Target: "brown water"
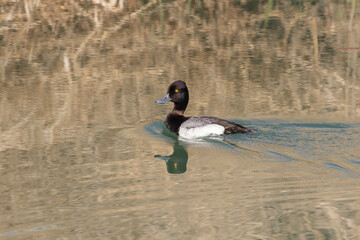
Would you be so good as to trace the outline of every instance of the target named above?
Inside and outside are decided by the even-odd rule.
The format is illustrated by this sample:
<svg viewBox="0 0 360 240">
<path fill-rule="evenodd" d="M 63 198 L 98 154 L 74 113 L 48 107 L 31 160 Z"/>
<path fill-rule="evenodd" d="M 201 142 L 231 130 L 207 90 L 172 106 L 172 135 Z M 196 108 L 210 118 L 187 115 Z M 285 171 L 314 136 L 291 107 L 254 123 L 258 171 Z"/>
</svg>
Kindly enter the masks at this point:
<svg viewBox="0 0 360 240">
<path fill-rule="evenodd" d="M 120 1 L 114 6 L 89 1 L 4 1 L 0 5 L 0 239 L 357 239 L 360 235 L 360 139 L 359 64 L 360 4 L 355 1 L 194 1 Z M 192 142 L 180 140 L 167 133 L 162 121 L 172 105 L 157 105 L 153 102 L 164 95 L 169 84 L 178 79 L 186 81 L 190 91 L 190 101 L 186 115 L 208 115 L 231 119 L 257 130 L 255 134 L 226 136 Z"/>
</svg>

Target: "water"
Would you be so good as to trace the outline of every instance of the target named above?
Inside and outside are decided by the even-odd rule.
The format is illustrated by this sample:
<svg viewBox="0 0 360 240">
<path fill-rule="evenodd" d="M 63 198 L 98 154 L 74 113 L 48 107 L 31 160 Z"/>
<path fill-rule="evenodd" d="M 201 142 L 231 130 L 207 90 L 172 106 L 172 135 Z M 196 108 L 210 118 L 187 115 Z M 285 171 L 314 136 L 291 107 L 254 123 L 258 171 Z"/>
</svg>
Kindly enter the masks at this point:
<svg viewBox="0 0 360 240">
<path fill-rule="evenodd" d="M 2 238 L 12 239 L 60 237 L 79 238 L 110 238 L 114 236 L 124 239 L 145 238 L 149 236 L 155 239 L 171 238 L 175 239 L 192 238 L 218 239 L 225 235 L 230 238 L 265 239 L 275 236 L 279 238 L 308 239 L 324 238 L 329 235 L 331 239 L 356 237 L 360 219 L 359 206 L 360 153 L 358 148 L 360 125 L 353 123 L 291 122 L 280 120 L 234 120 L 258 131 L 256 133 L 231 135 L 194 141 L 179 140 L 166 130 L 162 121 L 154 121 L 131 128 L 100 130 L 88 144 L 87 135 L 80 135 L 76 138 L 63 138 L 63 142 L 28 150 L 10 149 L 1 152 L 2 180 Z"/>
<path fill-rule="evenodd" d="M 339 176 L 343 174 L 345 178 L 352 177 L 358 177 L 357 165 L 360 159 L 358 148 L 353 144 L 359 142 L 359 124 L 330 123 L 320 123 L 290 122 L 275 120 L 250 120 L 240 122 L 257 131 L 255 133 L 227 135 L 189 140 L 179 138 L 168 130 L 162 121 L 153 122 L 146 127 L 147 131 L 153 135 L 164 139 L 169 142 L 173 142 L 174 150 L 173 154 L 169 156 L 156 155 L 155 157 L 165 160 L 167 164 L 169 173 L 184 173 L 188 159 L 187 147 L 200 147 L 208 149 L 217 149 L 239 155 L 243 159 L 261 159 L 262 161 L 292 163 L 293 164 L 309 164 L 305 167 L 316 167 L 320 169 L 329 168 L 340 171 Z M 169 164 L 174 165 L 182 166 L 180 172 L 177 171 Z M 349 170 L 354 168 L 355 172 Z M 239 123 L 238 120 L 232 120 Z M 350 167 L 343 167 L 342 165 Z"/>
<path fill-rule="evenodd" d="M 354 1 L 168 1 L 141 1 L 112 1 L 68 1 L 64 3 L 36 1 L 2 1 L 0 5 L 0 239 L 357 239 L 360 233 L 360 150 L 359 65 L 359 5 Z M 186 81 L 191 95 L 186 116 L 214 116 L 232 120 L 257 131 L 249 134 L 238 134 L 191 140 L 180 139 L 167 130 L 163 121 L 172 107 L 171 103 L 160 105 L 153 103 L 165 94 L 169 83 L 180 79 Z"/>
</svg>

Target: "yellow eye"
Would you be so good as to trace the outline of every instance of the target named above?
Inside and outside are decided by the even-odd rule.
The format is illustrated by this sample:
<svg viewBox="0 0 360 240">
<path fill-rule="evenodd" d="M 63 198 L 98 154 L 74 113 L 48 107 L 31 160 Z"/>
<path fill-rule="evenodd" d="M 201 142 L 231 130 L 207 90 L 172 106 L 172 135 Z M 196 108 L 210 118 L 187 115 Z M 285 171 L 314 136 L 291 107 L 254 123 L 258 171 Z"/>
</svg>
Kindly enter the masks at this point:
<svg viewBox="0 0 360 240">
<path fill-rule="evenodd" d="M 177 89 L 174 91 L 177 93 L 180 91 Z"/>
</svg>

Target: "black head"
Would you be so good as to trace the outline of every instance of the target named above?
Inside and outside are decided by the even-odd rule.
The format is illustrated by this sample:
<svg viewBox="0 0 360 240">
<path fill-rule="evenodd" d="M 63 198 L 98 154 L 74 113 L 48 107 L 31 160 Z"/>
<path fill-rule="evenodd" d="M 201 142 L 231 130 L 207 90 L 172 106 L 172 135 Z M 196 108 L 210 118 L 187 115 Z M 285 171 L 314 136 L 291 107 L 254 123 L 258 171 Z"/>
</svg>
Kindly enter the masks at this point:
<svg viewBox="0 0 360 240">
<path fill-rule="evenodd" d="M 174 103 L 174 110 L 185 111 L 186 108 L 189 100 L 189 95 L 187 87 L 185 82 L 180 80 L 172 83 L 168 88 L 167 94 L 162 98 L 156 101 L 155 103 L 165 103 L 169 101 L 175 102 Z"/>
</svg>

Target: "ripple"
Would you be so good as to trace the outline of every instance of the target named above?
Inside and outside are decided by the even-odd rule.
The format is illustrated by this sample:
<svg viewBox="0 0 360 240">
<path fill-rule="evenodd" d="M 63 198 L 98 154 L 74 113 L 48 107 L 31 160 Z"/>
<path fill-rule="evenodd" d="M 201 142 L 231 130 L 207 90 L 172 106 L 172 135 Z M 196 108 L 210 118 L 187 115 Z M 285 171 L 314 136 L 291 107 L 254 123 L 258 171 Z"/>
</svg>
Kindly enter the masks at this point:
<svg viewBox="0 0 360 240">
<path fill-rule="evenodd" d="M 336 128 L 351 128 L 351 125 L 343 123 L 284 123 L 281 125 L 292 127 L 290 126 L 294 126 L 300 128 Z"/>
</svg>

